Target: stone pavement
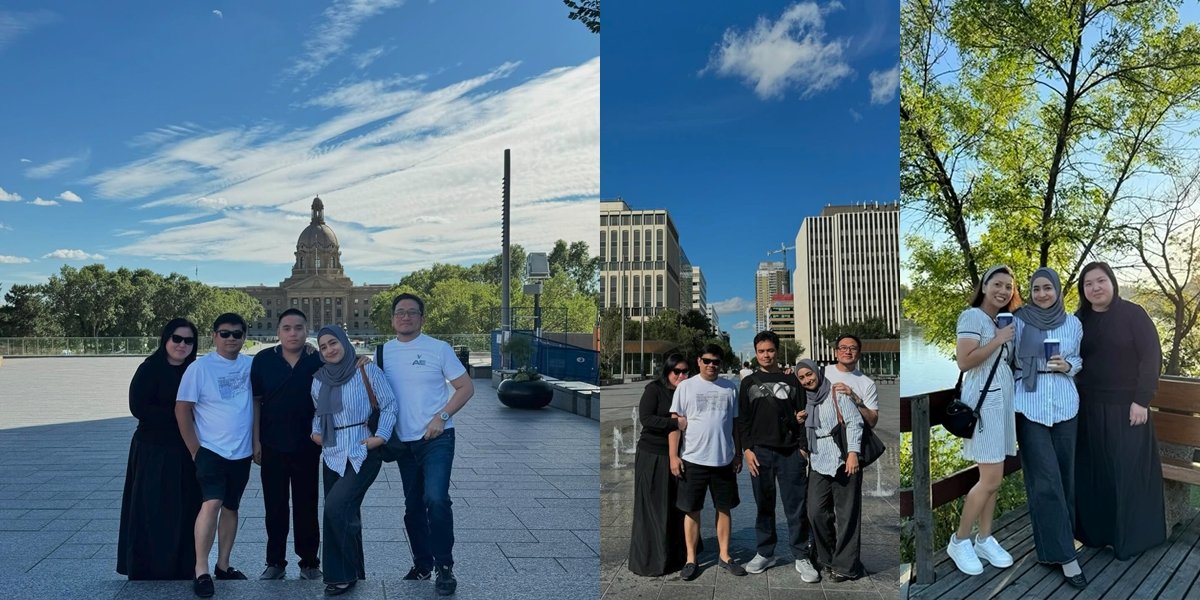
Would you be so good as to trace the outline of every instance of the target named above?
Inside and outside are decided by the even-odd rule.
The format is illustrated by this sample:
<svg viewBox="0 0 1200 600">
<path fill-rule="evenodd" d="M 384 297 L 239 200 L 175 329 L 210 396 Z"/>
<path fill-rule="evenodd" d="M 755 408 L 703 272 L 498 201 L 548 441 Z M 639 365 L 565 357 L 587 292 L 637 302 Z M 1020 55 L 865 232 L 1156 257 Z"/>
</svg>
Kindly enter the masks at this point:
<svg viewBox="0 0 1200 600">
<path fill-rule="evenodd" d="M 716 567 L 718 547 L 713 526 L 715 517 L 710 501 L 702 517 L 702 535 L 707 551 L 699 555 L 701 575 L 691 582 L 681 581 L 677 572 L 658 578 L 641 577 L 627 571 L 626 564 L 632 519 L 633 465 L 636 442 L 633 419 L 645 382 L 602 387 L 601 430 L 601 597 L 605 600 L 647 599 L 678 600 L 824 599 L 833 600 L 895 600 L 900 588 L 898 472 L 899 413 L 898 385 L 879 385 L 881 416 L 876 432 L 888 447 L 887 453 L 865 471 L 862 522 L 862 559 L 870 577 L 836 584 L 823 579 L 819 584 L 805 584 L 793 567 L 786 544 L 781 544 L 776 556 L 787 560 L 762 574 L 734 577 Z M 743 564 L 756 555 L 754 525 L 756 510 L 747 470 L 738 476 L 741 504 L 732 511 L 732 556 Z M 781 500 L 776 512 L 780 517 L 777 524 L 781 539 L 787 535 Z"/>
<path fill-rule="evenodd" d="M 69 357 L 6 359 L 0 369 L 0 561 L 4 598 L 86 598 L 90 599 L 193 598 L 190 582 L 129 582 L 115 572 L 118 521 L 129 443 L 136 422 L 128 413 L 126 389 L 141 358 Z M 450 493 L 455 505 L 457 599 L 594 598 L 597 593 L 599 563 L 597 421 L 556 410 L 520 411 L 500 405 L 488 380 L 476 380 L 476 395 L 455 418 L 458 438 Z M 363 504 L 367 580 L 346 598 L 436 598 L 431 581 L 400 581 L 412 562 L 402 523 L 403 493 L 397 468 L 386 464 Z M 232 564 L 254 578 L 261 572 L 266 547 L 258 467 L 254 467 L 243 502 Z M 217 598 L 324 598 L 322 583 L 298 580 L 297 558 L 290 556 L 286 581 L 217 582 Z"/>
</svg>

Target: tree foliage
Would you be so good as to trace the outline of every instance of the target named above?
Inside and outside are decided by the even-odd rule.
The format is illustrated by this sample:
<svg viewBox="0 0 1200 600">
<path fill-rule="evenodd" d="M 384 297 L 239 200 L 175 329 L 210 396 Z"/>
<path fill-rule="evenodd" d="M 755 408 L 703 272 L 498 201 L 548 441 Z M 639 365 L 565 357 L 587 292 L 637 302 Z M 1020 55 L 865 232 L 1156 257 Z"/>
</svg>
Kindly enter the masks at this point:
<svg viewBox="0 0 1200 600">
<path fill-rule="evenodd" d="M 835 322 L 820 329 L 820 336 L 828 345 L 833 346 L 840 335 L 854 335 L 863 340 L 872 339 L 893 339 L 898 337 L 898 333 L 891 330 L 885 320 L 878 316 L 872 316 L 860 321 L 841 324 Z"/>
<path fill-rule="evenodd" d="M 563 0 L 564 4 L 572 10 L 567 17 L 572 20 L 577 20 L 587 27 L 589 31 L 596 34 L 600 34 L 600 0 Z"/>
</svg>

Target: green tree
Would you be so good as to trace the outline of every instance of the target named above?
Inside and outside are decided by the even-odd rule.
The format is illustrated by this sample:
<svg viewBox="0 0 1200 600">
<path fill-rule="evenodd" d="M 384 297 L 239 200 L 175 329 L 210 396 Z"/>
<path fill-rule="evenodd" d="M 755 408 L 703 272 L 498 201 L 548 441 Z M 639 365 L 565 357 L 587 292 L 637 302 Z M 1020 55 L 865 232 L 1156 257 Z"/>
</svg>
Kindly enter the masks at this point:
<svg viewBox="0 0 1200 600">
<path fill-rule="evenodd" d="M 780 347 L 777 351 L 777 359 L 785 365 L 794 365 L 799 358 L 804 358 L 805 349 L 803 344 L 792 338 L 781 338 Z"/>
<path fill-rule="evenodd" d="M 558 240 L 548 258 L 552 275 L 562 271 L 575 283 L 576 289 L 585 294 L 595 294 L 597 290 L 597 277 L 599 270 L 599 256 L 591 257 L 587 242 L 581 241 L 572 242 L 569 246 L 564 240 Z"/>
<path fill-rule="evenodd" d="M 564 4 L 572 10 L 567 17 L 572 20 L 577 20 L 587 27 L 589 31 L 595 34 L 600 34 L 600 0 L 563 0 Z"/>
<path fill-rule="evenodd" d="M 892 331 L 884 319 L 877 316 L 871 316 L 863 320 L 844 324 L 832 323 L 820 329 L 820 337 L 831 346 L 837 341 L 837 337 L 843 335 L 854 335 L 861 339 L 893 339 L 898 337 L 897 332 Z"/>
<path fill-rule="evenodd" d="M 53 319 L 49 304 L 44 293 L 44 285 L 35 285 L 13 284 L 5 295 L 5 305 L 0 307 L 0 337 L 62 336 L 63 332 L 59 324 Z"/>
</svg>

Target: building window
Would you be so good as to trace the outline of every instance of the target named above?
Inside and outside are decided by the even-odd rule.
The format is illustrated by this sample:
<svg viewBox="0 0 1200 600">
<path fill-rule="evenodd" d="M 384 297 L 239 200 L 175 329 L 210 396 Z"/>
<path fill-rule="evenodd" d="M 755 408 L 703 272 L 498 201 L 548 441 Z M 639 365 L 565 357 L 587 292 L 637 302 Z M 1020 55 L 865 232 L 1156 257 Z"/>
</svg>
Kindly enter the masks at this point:
<svg viewBox="0 0 1200 600">
<path fill-rule="evenodd" d="M 292 298 L 291 301 L 291 305 L 293 306 L 297 306 L 298 304 L 298 299 L 294 298 Z"/>
<path fill-rule="evenodd" d="M 267 324 L 267 328 L 270 329 L 272 328 L 272 326 L 271 322 L 268 322 Z"/>
<path fill-rule="evenodd" d="M 356 321 L 354 323 L 354 328 L 357 329 L 359 328 L 359 323 L 360 322 Z"/>
<path fill-rule="evenodd" d="M 633 278 L 633 306 L 637 306 L 640 305 L 640 289 L 641 291 L 640 280 L 641 278 L 635 275 Z"/>
<path fill-rule="evenodd" d="M 342 311 L 339 307 L 336 311 L 336 314 L 337 318 L 341 319 L 343 315 L 342 316 Z"/>
<path fill-rule="evenodd" d="M 353 300 L 354 304 L 358 304 L 360 299 L 356 298 Z"/>
<path fill-rule="evenodd" d="M 326 305 L 330 305 L 331 303 L 331 298 L 326 297 L 324 300 Z"/>
<path fill-rule="evenodd" d="M 622 249 L 621 254 L 621 260 L 625 261 L 629 260 L 629 231 L 622 231 L 621 234 Z"/>
<path fill-rule="evenodd" d="M 644 255 L 647 261 L 651 260 L 652 254 L 651 250 L 652 234 L 650 229 L 646 229 L 644 233 L 645 248 Z"/>
<path fill-rule="evenodd" d="M 633 260 L 636 261 L 641 261 L 641 244 L 640 237 L 641 235 L 640 230 L 635 230 L 633 233 L 633 253 L 634 251 Z"/>
<path fill-rule="evenodd" d="M 651 292 L 651 275 L 644 275 L 644 300 L 643 304 L 647 307 L 651 306 L 652 299 Z"/>
<path fill-rule="evenodd" d="M 309 298 L 306 297 L 302 299 L 304 304 L 309 304 Z"/>
<path fill-rule="evenodd" d="M 599 297 L 602 303 L 605 300 L 606 278 L 602 276 L 599 279 Z M 602 240 L 605 238 L 602 236 Z"/>
<path fill-rule="evenodd" d="M 256 324 L 256 328 L 261 330 L 263 327 L 263 323 L 261 322 L 257 322 Z"/>
<path fill-rule="evenodd" d="M 612 262 L 618 262 L 617 247 L 617 233 L 615 230 L 610 232 L 610 251 L 609 260 Z"/>
<path fill-rule="evenodd" d="M 315 260 L 315 264 L 316 268 L 320 269 L 322 266 L 322 262 L 320 257 L 318 255 Z"/>
<path fill-rule="evenodd" d="M 602 232 L 600 236 L 600 247 L 599 254 L 601 263 L 606 262 L 607 258 L 607 236 Z"/>
<path fill-rule="evenodd" d="M 305 267 L 305 263 L 304 258 L 305 257 L 301 256 L 298 259 L 298 265 L 300 269 L 304 269 Z"/>
<path fill-rule="evenodd" d="M 354 310 L 353 313 L 354 317 L 359 317 L 359 310 Z"/>
<path fill-rule="evenodd" d="M 656 231 L 656 251 L 657 261 L 664 261 L 664 251 L 663 230 L 660 229 Z"/>
<path fill-rule="evenodd" d="M 613 307 L 617 305 L 617 287 L 616 276 L 609 276 L 609 307 Z"/>
<path fill-rule="evenodd" d="M 266 316 L 267 318 L 271 318 L 272 316 L 272 311 L 269 309 L 267 309 L 266 312 Z"/>
<path fill-rule="evenodd" d="M 627 275 L 622 275 L 622 306 L 629 306 L 629 281 Z"/>
</svg>

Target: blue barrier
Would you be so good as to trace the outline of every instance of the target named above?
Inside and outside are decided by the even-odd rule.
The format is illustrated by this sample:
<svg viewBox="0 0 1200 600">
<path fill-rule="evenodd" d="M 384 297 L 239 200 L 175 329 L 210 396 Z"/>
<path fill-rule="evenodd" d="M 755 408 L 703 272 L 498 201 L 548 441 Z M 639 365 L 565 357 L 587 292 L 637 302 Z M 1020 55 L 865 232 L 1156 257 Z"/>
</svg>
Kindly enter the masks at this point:
<svg viewBox="0 0 1200 600">
<path fill-rule="evenodd" d="M 535 336 L 531 331 L 511 331 L 510 336 L 510 345 L 516 340 L 523 338 L 527 343 L 531 351 L 529 363 L 540 373 L 555 379 L 586 382 L 595 385 L 599 385 L 599 353 L 593 350 Z M 502 368 L 502 351 L 499 342 L 501 332 L 494 330 L 491 339 L 492 368 L 498 369 Z M 520 341 L 515 341 L 517 345 L 523 345 Z M 513 365 L 514 368 L 525 365 Z"/>
</svg>

